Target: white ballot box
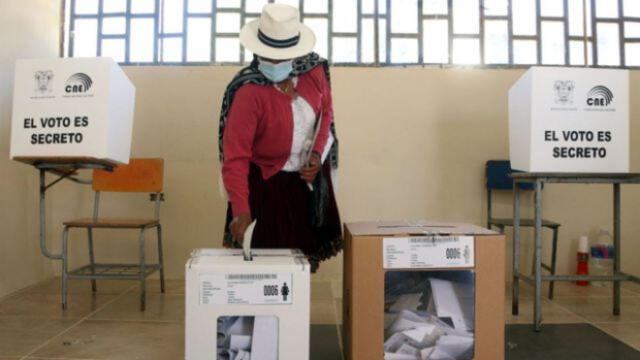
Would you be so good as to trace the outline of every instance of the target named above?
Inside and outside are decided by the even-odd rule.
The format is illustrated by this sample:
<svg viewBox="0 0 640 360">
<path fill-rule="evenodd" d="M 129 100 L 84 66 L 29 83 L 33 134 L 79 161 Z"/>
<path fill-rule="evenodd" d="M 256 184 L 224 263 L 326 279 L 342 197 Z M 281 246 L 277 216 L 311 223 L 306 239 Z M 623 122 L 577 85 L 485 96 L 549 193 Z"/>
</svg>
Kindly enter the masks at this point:
<svg viewBox="0 0 640 360">
<path fill-rule="evenodd" d="M 513 169 L 529 172 L 622 173 L 629 171 L 629 72 L 624 70 L 573 68 L 532 67 L 516 83 L 509 91 L 509 132 L 511 165 Z"/>
<path fill-rule="evenodd" d="M 121 163 L 129 163 L 135 100 L 135 88 L 116 62 L 110 58 L 57 58 L 17 60 L 15 68 L 15 76 L 10 157 L 15 160 L 30 162 L 43 158 L 81 158 L 98 159 Z"/>
<path fill-rule="evenodd" d="M 200 249 L 193 252 L 186 265 L 186 300 L 185 359 L 190 360 L 232 359 L 271 360 L 309 360 L 310 304 L 310 266 L 305 256 L 297 250 L 253 250 L 252 260 L 246 260 L 241 249 Z"/>
</svg>

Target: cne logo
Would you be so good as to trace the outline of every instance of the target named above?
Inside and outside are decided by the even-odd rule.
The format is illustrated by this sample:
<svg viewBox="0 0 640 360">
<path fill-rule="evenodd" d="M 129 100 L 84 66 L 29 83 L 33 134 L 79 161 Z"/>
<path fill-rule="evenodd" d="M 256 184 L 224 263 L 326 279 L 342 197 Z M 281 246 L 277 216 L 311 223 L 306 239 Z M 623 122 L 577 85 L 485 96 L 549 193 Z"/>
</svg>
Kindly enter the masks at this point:
<svg viewBox="0 0 640 360">
<path fill-rule="evenodd" d="M 610 89 L 602 85 L 598 85 L 590 90 L 587 96 L 587 105 L 597 107 L 607 107 L 612 103 L 614 96 Z"/>
<path fill-rule="evenodd" d="M 67 81 L 65 85 L 65 93 L 86 93 L 91 87 L 93 82 L 91 78 L 87 74 L 81 73 L 76 73 L 71 76 Z"/>
</svg>

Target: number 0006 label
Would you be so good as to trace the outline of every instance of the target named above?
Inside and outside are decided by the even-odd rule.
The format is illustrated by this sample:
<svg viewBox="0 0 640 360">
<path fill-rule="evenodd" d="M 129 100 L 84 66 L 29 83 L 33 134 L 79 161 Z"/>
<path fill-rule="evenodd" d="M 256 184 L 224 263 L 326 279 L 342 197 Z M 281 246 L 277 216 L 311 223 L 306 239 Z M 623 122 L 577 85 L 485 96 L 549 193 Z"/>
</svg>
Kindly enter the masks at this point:
<svg viewBox="0 0 640 360">
<path fill-rule="evenodd" d="M 383 239 L 383 260 L 385 269 L 418 269 L 439 268 L 462 267 L 473 267 L 475 262 L 474 245 L 474 237 L 470 236 L 425 236 L 423 237 L 396 237 Z"/>
<path fill-rule="evenodd" d="M 236 273 L 232 274 L 204 274 L 200 276 L 200 305 L 217 305 L 234 304 L 238 305 L 291 304 L 294 295 L 293 290 L 293 275 L 290 273 Z"/>
</svg>

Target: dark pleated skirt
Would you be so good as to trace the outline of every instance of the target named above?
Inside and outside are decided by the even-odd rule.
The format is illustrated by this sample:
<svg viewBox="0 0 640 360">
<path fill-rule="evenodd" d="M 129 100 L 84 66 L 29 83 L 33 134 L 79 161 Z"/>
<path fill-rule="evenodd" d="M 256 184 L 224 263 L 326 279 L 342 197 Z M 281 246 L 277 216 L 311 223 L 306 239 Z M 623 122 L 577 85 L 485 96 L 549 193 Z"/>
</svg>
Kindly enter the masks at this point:
<svg viewBox="0 0 640 360">
<path fill-rule="evenodd" d="M 298 172 L 279 172 L 267 180 L 263 179 L 260 168 L 256 164 L 251 164 L 249 175 L 250 205 L 252 217 L 257 220 L 252 239 L 252 248 L 282 248 L 301 249 L 307 256 L 312 266 L 312 271 L 317 270 L 320 262 L 329 258 L 341 251 L 343 246 L 341 224 L 331 181 L 331 169 L 328 163 L 322 167 L 322 175 L 326 178 L 328 190 L 324 207 L 322 225 L 313 225 L 312 221 L 314 204 L 310 191 Z M 229 225 L 233 218 L 230 206 L 228 206 L 224 240 L 227 247 L 240 247 L 232 238 L 229 230 Z"/>
</svg>

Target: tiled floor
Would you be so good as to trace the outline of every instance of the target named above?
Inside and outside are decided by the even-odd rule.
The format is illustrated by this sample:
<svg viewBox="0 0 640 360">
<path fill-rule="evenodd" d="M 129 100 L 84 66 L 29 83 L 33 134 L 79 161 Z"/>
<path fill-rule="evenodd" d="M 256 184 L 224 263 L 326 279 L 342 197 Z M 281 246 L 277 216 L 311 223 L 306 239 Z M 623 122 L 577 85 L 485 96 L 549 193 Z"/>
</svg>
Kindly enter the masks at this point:
<svg viewBox="0 0 640 360">
<path fill-rule="evenodd" d="M 166 294 L 160 294 L 158 280 L 148 280 L 147 293 L 147 312 L 138 312 L 138 286 L 134 283 L 128 282 L 104 281 L 98 282 L 98 293 L 92 296 L 89 282 L 73 280 L 70 284 L 69 311 L 62 311 L 60 307 L 60 288 L 59 279 L 52 279 L 0 299 L 0 360 L 37 359 L 183 359 L 184 338 L 184 282 L 179 280 L 168 280 Z M 590 323 L 640 351 L 640 286 L 624 285 L 622 314 L 619 318 L 611 315 L 611 288 L 578 287 L 570 283 L 557 283 L 555 301 L 543 300 L 543 323 Z M 342 313 L 339 282 L 312 281 L 312 323 L 317 324 L 335 325 L 338 331 Z M 510 315 L 510 298 L 507 290 L 506 309 L 508 323 L 530 323 L 532 316 L 532 290 L 525 285 L 521 286 L 520 316 Z"/>
<path fill-rule="evenodd" d="M 569 282 L 557 282 L 553 302 L 544 297 L 542 309 L 543 325 L 544 332 L 544 324 L 573 323 L 589 323 L 636 349 L 640 351 L 640 287 L 634 284 L 622 284 L 622 301 L 621 316 L 612 316 L 612 288 L 592 286 L 582 287 Z M 505 307 L 507 323 L 516 324 L 528 324 L 532 322 L 533 316 L 533 289 L 525 284 L 520 284 L 520 314 L 516 316 L 511 315 L 511 295 L 510 286 L 507 286 L 507 302 Z M 546 297 L 546 284 L 543 288 L 543 293 Z"/>
</svg>

